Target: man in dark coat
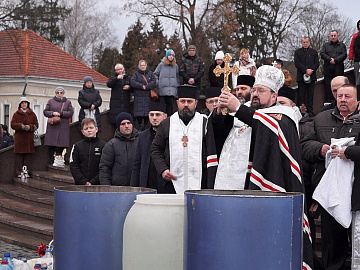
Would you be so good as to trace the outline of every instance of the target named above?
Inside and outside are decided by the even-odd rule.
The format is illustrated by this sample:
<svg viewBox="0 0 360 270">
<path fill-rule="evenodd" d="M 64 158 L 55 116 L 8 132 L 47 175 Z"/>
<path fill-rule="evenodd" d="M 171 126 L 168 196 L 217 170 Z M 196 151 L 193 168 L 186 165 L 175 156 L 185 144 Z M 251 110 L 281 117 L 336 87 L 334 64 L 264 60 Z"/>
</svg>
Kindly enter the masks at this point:
<svg viewBox="0 0 360 270">
<path fill-rule="evenodd" d="M 5 148 L 14 144 L 13 137 L 8 133 L 8 129 L 7 125 L 3 125 L 3 124 L 1 125 L 2 129 L 2 138 L 0 148 L 1 149 Z"/>
<path fill-rule="evenodd" d="M 126 74 L 124 66 L 121 64 L 115 64 L 115 72 L 114 76 L 111 76 L 107 82 L 107 86 L 111 89 L 110 104 L 110 108 L 109 115 L 111 124 L 116 125 L 116 118 L 120 112 L 125 112 L 130 113 L 130 95 L 131 91 L 130 82 L 130 77 Z"/>
<path fill-rule="evenodd" d="M 359 267 L 360 252 L 359 245 L 360 238 L 359 237 L 360 216 L 360 199 L 359 195 L 360 191 L 360 142 L 358 139 L 355 145 L 351 146 L 346 146 L 340 149 L 333 148 L 331 153 L 333 157 L 338 157 L 345 161 L 350 161 L 354 162 L 354 174 L 353 172 L 354 180 L 352 190 L 351 201 L 352 221 L 352 238 L 351 236 L 352 244 L 352 269 L 355 269 Z"/>
<path fill-rule="evenodd" d="M 247 176 L 245 184 L 245 189 L 283 192 L 299 192 L 304 193 L 304 186 L 301 177 L 301 152 L 296 120 L 294 116 L 294 110 L 284 106 L 276 106 L 276 100 L 278 91 L 283 85 L 285 79 L 282 71 L 272 66 L 264 65 L 259 68 L 256 73 L 254 85 L 251 91 L 251 107 L 243 106 L 238 99 L 230 93 L 224 92 L 219 96 L 220 103 L 218 109 L 222 107 L 228 108 L 231 112 L 235 112 L 234 116 L 243 122 L 252 127 L 251 139 L 249 157 L 249 167 L 250 171 Z M 305 210 L 304 209 L 303 228 L 303 269 L 312 269 L 312 253 L 310 231 Z"/>
<path fill-rule="evenodd" d="M 133 126 L 133 119 L 131 115 L 125 112 L 121 112 L 117 117 L 116 122 L 117 128 L 113 139 L 106 143 L 103 149 L 99 167 L 99 176 L 100 184 L 104 185 L 129 186 L 130 184 L 133 162 L 135 152 L 139 133 Z"/>
<path fill-rule="evenodd" d="M 153 160 L 151 157 L 150 152 L 151 145 L 154 138 L 161 122 L 167 117 L 166 111 L 166 107 L 165 103 L 156 102 L 152 102 L 150 105 L 149 117 L 150 127 L 140 134 L 139 137 L 133 164 L 133 167 L 131 181 L 131 186 L 138 187 L 145 187 L 150 188 L 157 189 L 157 193 L 164 193 L 163 188 L 164 183 L 164 179 L 157 173 Z"/>
<path fill-rule="evenodd" d="M 179 74 L 183 79 L 183 84 L 187 84 L 191 85 L 196 86 L 197 92 L 196 99 L 198 99 L 200 91 L 201 85 L 201 79 L 204 74 L 205 66 L 205 65 L 201 57 L 197 55 L 196 47 L 194 45 L 190 45 L 188 48 L 188 52 L 183 55 L 180 66 L 180 70 Z"/>
<path fill-rule="evenodd" d="M 335 77 L 339 75 L 344 75 L 344 61 L 347 56 L 347 51 L 346 47 L 344 43 L 338 40 L 339 36 L 338 32 L 336 30 L 332 30 L 330 34 L 330 41 L 325 43 L 322 47 L 320 51 L 321 58 L 324 60 L 324 69 L 323 74 L 324 72 L 325 93 L 325 97 L 327 102 L 331 102 L 334 98 L 331 92 L 331 88 L 330 86 L 331 80 Z"/>
<path fill-rule="evenodd" d="M 98 129 L 94 120 L 90 118 L 85 118 L 82 122 L 82 133 L 85 137 L 84 139 L 74 144 L 70 155 L 70 171 L 75 181 L 75 185 L 99 185 L 99 165 L 100 159 L 105 142 L 100 139 L 96 136 Z"/>
<path fill-rule="evenodd" d="M 188 85 L 184 85 L 178 87 L 178 98 L 177 102 L 178 108 L 178 112 L 174 113 L 171 117 L 165 119 L 161 123 L 151 147 L 151 155 L 158 173 L 165 180 L 164 189 L 164 193 L 175 193 L 182 194 L 185 190 L 189 190 L 205 188 L 213 188 L 217 166 L 217 161 L 216 150 L 211 122 L 203 115 L 197 112 L 195 108 L 197 104 L 196 95 L 196 87 Z"/>
<path fill-rule="evenodd" d="M 302 47 L 296 50 L 294 56 L 294 62 L 297 69 L 297 73 L 296 80 L 298 84 L 298 99 L 297 104 L 300 106 L 305 105 L 306 111 L 310 116 L 314 116 L 313 109 L 313 100 L 315 83 L 317 78 L 316 76 L 316 72 L 319 66 L 319 59 L 317 51 L 310 47 L 310 41 L 309 37 L 303 37 L 301 41 Z M 304 77 L 306 80 L 305 82 Z"/>
<path fill-rule="evenodd" d="M 309 133 L 305 136 L 301 142 L 303 156 L 305 160 L 315 164 L 315 171 L 312 178 L 312 182 L 315 188 L 321 180 L 325 172 L 325 156 L 330 147 L 332 138 L 337 138 L 354 137 L 357 142 L 360 129 L 360 115 L 357 107 L 356 88 L 351 85 L 344 85 L 337 90 L 337 108 L 321 112 L 314 118 L 312 127 Z M 349 249 L 347 229 L 341 225 L 325 210 L 321 208 L 321 222 L 322 248 L 323 264 L 326 269 L 343 269 L 345 264 Z"/>
</svg>

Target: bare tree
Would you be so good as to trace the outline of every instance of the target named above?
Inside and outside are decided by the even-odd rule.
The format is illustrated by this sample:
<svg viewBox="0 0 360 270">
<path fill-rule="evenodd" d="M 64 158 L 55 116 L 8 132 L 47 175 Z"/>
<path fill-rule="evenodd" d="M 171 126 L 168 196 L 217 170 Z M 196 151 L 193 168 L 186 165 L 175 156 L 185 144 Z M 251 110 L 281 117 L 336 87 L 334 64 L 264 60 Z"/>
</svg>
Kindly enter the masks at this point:
<svg viewBox="0 0 360 270">
<path fill-rule="evenodd" d="M 273 57 L 278 59 L 278 51 L 279 47 L 284 41 L 292 25 L 296 24 L 301 18 L 304 8 L 300 0 L 275 0 L 271 10 L 268 22 L 270 27 L 269 28 L 269 36 L 271 41 L 272 47 Z"/>
<path fill-rule="evenodd" d="M 19 10 L 23 9 L 30 1 L 30 0 L 15 1 L 13 0 L 1 0 L 0 3 L 0 30 L 5 30 L 14 29 L 15 27 L 13 18 L 14 14 L 15 13 Z"/>
<path fill-rule="evenodd" d="M 213 50 L 213 54 L 215 55 L 216 51 L 222 50 L 222 51 L 230 53 L 237 53 L 233 50 L 237 47 L 237 39 L 235 38 L 235 34 L 239 28 L 239 24 L 236 19 L 235 4 L 233 0 L 224 0 L 218 2 L 210 12 L 206 16 L 204 25 L 206 34 L 208 38 L 209 43 Z"/>
<path fill-rule="evenodd" d="M 65 35 L 65 41 L 64 50 L 79 60 L 89 65 L 94 67 L 94 63 L 92 63 L 93 56 L 100 46 L 107 47 L 112 47 L 118 43 L 116 38 L 113 34 L 114 30 L 111 28 L 112 12 L 100 12 L 98 8 L 96 7 L 97 1 L 93 0 L 67 0 L 67 6 L 71 8 L 72 10 L 61 26 L 62 30 Z"/>
<path fill-rule="evenodd" d="M 196 45 L 200 45 L 198 41 L 198 31 L 201 31 L 206 16 L 213 6 L 213 0 L 176 0 L 172 1 L 158 0 L 125 0 L 124 9 L 130 12 L 134 12 L 140 15 L 152 18 L 158 17 L 159 18 L 163 18 L 178 23 L 180 27 L 180 31 L 186 47 L 189 45 L 189 41 Z"/>
<path fill-rule="evenodd" d="M 291 25 L 284 41 L 280 46 L 280 51 L 284 58 L 292 61 L 293 57 L 294 51 L 301 46 L 300 42 L 302 37 L 306 36 L 310 38 L 311 45 L 315 50 L 319 51 L 324 43 L 328 41 L 331 30 L 337 30 L 340 36 L 339 40 L 345 43 L 346 46 L 349 47 L 352 35 L 356 31 L 355 27 L 355 23 L 348 18 L 339 15 L 337 8 L 333 4 L 326 1 L 320 1 L 318 2 L 313 2 L 305 7 L 301 13 L 299 19 Z M 318 76 L 322 76 L 320 67 Z M 347 61 L 345 65 L 349 66 Z"/>
</svg>

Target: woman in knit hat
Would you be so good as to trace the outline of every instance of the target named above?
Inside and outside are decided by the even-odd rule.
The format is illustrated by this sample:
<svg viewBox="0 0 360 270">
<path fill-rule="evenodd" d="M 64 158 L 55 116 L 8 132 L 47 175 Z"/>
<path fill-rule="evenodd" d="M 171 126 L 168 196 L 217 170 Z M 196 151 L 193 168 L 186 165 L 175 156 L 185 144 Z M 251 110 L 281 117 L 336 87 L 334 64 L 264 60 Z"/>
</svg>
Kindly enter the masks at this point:
<svg viewBox="0 0 360 270">
<path fill-rule="evenodd" d="M 158 93 L 160 98 L 160 102 L 165 103 L 166 105 L 166 112 L 168 116 L 172 115 L 174 111 L 175 98 L 177 94 L 177 88 L 180 84 L 179 69 L 177 63 L 176 65 L 175 53 L 172 49 L 168 49 L 165 56 L 158 65 L 154 73 L 157 83 L 158 89 Z"/>
<path fill-rule="evenodd" d="M 13 114 L 11 122 L 11 128 L 15 130 L 14 139 L 15 166 L 16 173 L 19 177 L 23 166 L 27 166 L 27 170 L 31 169 L 31 155 L 29 154 L 35 153 L 34 143 L 33 139 L 35 126 L 38 127 L 38 122 L 37 118 L 35 114 L 30 107 L 30 101 L 25 97 L 21 97 L 18 104 L 18 110 Z"/>
<path fill-rule="evenodd" d="M 95 89 L 94 85 L 93 78 L 87 75 L 84 79 L 83 89 L 79 91 L 78 102 L 81 107 L 79 114 L 79 130 L 82 130 L 81 123 L 84 118 L 91 118 L 95 120 L 98 128 L 98 132 L 102 131 L 101 130 L 101 123 L 99 107 L 100 107 L 102 103 L 102 99 L 99 91 Z"/>
</svg>

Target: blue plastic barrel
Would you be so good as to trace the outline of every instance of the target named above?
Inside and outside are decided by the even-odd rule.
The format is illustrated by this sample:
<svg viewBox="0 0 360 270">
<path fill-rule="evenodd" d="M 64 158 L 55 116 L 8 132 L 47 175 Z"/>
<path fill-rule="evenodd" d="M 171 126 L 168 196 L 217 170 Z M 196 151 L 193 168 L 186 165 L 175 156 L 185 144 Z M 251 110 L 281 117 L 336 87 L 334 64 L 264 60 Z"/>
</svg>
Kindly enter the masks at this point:
<svg viewBox="0 0 360 270">
<path fill-rule="evenodd" d="M 79 269 L 122 269 L 123 226 L 126 216 L 138 194 L 157 193 L 153 189 L 133 187 L 113 186 L 65 186 L 55 188 L 54 195 L 54 268 L 58 270 Z"/>
<path fill-rule="evenodd" d="M 184 232 L 184 269 L 192 270 L 197 269 L 255 270 L 297 270 L 302 269 L 302 233 L 303 197 L 302 193 L 289 193 L 253 191 L 198 190 L 200 191 L 185 191 L 186 208 Z"/>
</svg>

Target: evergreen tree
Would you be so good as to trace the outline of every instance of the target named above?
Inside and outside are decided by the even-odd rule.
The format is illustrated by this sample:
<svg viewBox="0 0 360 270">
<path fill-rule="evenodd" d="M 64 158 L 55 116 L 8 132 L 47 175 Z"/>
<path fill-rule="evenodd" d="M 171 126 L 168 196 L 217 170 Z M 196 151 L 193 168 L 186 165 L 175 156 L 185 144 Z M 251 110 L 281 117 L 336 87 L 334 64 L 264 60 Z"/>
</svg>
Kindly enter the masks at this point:
<svg viewBox="0 0 360 270">
<path fill-rule="evenodd" d="M 175 55 L 176 61 L 179 66 L 180 62 L 180 61 L 184 52 L 181 42 L 179 33 L 175 30 L 174 34 L 169 37 L 167 44 L 168 44 L 168 48 L 166 49 L 172 49 L 175 53 Z"/>
<path fill-rule="evenodd" d="M 120 56 L 119 51 L 115 48 L 105 48 L 99 61 L 97 71 L 107 77 L 114 75 L 114 68 L 116 64 L 120 62 Z"/>
<path fill-rule="evenodd" d="M 259 61 L 263 61 L 272 54 L 271 48 L 272 48 L 271 40 L 269 37 L 270 30 L 279 27 L 276 23 L 269 25 L 269 17 L 274 7 L 271 0 L 235 0 L 235 8 L 236 18 L 239 25 L 238 31 L 235 34 L 239 49 L 244 48 L 248 50 L 250 55 Z"/>
<path fill-rule="evenodd" d="M 21 8 L 15 11 L 13 19 L 18 22 L 14 24 L 18 26 L 18 27 L 25 28 L 25 26 L 51 42 L 56 45 L 59 45 L 63 43 L 66 36 L 60 32 L 59 25 L 60 21 L 62 20 L 69 14 L 70 10 L 65 7 L 60 5 L 60 0 L 42 0 L 39 2 L 23 0 L 21 1 L 26 4 Z"/>
<path fill-rule="evenodd" d="M 129 30 L 124 40 L 122 47 L 122 58 L 121 56 L 122 63 L 127 71 L 128 74 L 133 74 L 138 68 L 138 61 L 145 58 L 144 57 L 142 50 L 145 40 L 145 35 L 143 32 L 144 27 L 138 18 L 137 22 L 129 27 Z"/>
<path fill-rule="evenodd" d="M 144 58 L 147 62 L 150 70 L 154 71 L 161 60 L 165 55 L 167 47 L 167 37 L 163 35 L 164 30 L 160 21 L 158 18 L 154 18 L 150 26 L 151 30 L 147 32 L 146 38 L 145 39 L 145 43 L 142 49 Z"/>
</svg>

